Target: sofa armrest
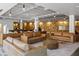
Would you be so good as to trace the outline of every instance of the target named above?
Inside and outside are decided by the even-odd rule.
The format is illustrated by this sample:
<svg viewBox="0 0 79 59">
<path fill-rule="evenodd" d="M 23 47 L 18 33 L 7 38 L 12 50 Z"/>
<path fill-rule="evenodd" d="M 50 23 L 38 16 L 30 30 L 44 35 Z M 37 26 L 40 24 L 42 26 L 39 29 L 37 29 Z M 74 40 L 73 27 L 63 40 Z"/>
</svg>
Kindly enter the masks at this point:
<svg viewBox="0 0 79 59">
<path fill-rule="evenodd" d="M 79 34 L 75 34 L 76 42 L 79 42 Z"/>
<path fill-rule="evenodd" d="M 21 35 L 21 41 L 25 43 L 27 43 L 28 37 L 24 35 Z"/>
<path fill-rule="evenodd" d="M 71 40 L 71 42 L 75 42 L 76 40 L 76 38 L 74 34 L 70 34 L 69 36 Z"/>
</svg>

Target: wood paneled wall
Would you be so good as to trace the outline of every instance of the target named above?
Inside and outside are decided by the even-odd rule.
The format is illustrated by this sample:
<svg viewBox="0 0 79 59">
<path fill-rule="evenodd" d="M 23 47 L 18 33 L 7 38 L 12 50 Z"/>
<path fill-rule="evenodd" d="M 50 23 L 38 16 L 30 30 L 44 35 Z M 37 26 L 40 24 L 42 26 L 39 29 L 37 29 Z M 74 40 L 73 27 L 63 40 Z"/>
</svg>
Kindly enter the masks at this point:
<svg viewBox="0 0 79 59">
<path fill-rule="evenodd" d="M 40 21 L 39 24 L 39 28 L 42 30 L 50 32 L 59 31 L 59 21 Z M 23 29 L 26 30 L 34 30 L 34 22 L 23 22 Z M 68 30 L 68 25 L 64 27 L 66 27 L 66 30 Z M 18 27 L 20 27 L 18 26 L 20 25 L 16 26 L 13 28 Z M 15 23 L 16 23 L 16 22 L 15 21 Z"/>
</svg>

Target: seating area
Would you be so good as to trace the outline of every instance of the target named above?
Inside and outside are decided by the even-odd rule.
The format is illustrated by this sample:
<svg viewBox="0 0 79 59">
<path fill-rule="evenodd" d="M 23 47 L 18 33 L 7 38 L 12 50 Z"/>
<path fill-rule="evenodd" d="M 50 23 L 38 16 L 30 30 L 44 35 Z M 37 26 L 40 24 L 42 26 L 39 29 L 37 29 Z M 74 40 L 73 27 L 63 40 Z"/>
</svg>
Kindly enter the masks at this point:
<svg viewBox="0 0 79 59">
<path fill-rule="evenodd" d="M 57 32 L 51 33 L 51 36 L 47 35 L 49 34 L 38 32 L 28 31 L 23 33 L 19 36 L 17 36 L 20 34 L 18 33 L 17 32 L 18 35 L 11 36 L 12 35 L 7 35 L 7 36 L 4 40 L 3 38 L 3 43 L 4 49 L 7 49 L 5 50 L 9 55 L 13 55 L 20 56 L 18 55 L 24 56 L 28 56 L 28 55 L 32 56 L 37 55 L 35 56 L 40 55 L 38 56 L 42 55 L 40 56 L 46 56 L 47 54 L 47 50 L 52 50 L 50 51 L 57 49 L 59 49 L 61 43 L 59 41 L 68 43 L 72 43 L 72 44 L 76 42 L 75 39 L 76 41 L 76 36 L 74 34 L 68 33 L 66 33 L 64 31 L 62 36 L 61 34 L 62 32 Z M 39 49 L 37 48 L 43 49 L 39 51 L 43 51 L 39 53 L 38 51 Z M 13 52 L 8 53 L 11 49 Z M 36 52 L 31 51 L 33 50 Z M 63 34 L 65 33 L 66 35 Z M 50 37 L 47 37 L 48 36 Z M 37 44 L 38 43 L 40 44 Z M 41 48 L 42 47 L 44 48 Z M 37 54 L 38 53 L 40 54 Z"/>
<path fill-rule="evenodd" d="M 41 32 L 26 32 L 25 34 L 24 32 L 22 36 L 21 34 L 21 41 L 23 41 L 25 43 L 32 44 L 37 42 L 44 41 L 46 37 L 46 34 L 42 34 Z"/>
<path fill-rule="evenodd" d="M 72 43 L 76 42 L 77 38 L 76 40 L 76 34 L 65 32 L 56 32 L 52 33 L 54 35 L 51 35 L 51 38 L 56 39 L 62 41 L 72 42 Z"/>
<path fill-rule="evenodd" d="M 64 55 L 64 56 L 66 55 L 71 56 L 77 53 L 74 51 L 78 51 L 79 49 L 79 16 L 78 16 L 79 14 L 75 15 L 76 13 L 74 14 L 69 12 L 69 11 L 71 7 L 69 6 L 79 5 L 78 2 L 76 5 L 75 3 L 69 4 L 71 3 L 65 4 L 58 4 L 50 3 L 52 4 L 46 3 L 47 4 L 41 3 L 42 4 L 36 3 L 15 3 L 17 4 L 11 3 L 12 6 L 13 4 L 13 7 L 12 7 L 4 13 L 3 13 L 1 18 L 0 16 L 0 49 L 3 49 L 1 50 L 0 51 L 4 50 L 5 51 L 1 53 L 4 54 L 5 52 L 7 56 L 56 56 L 60 55 L 58 56 Z M 4 6 L 8 5 L 8 4 L 4 3 L 3 4 Z M 57 10 L 61 11 L 59 12 L 61 13 L 56 13 L 58 12 Z M 63 13 L 65 12 L 65 11 L 70 14 Z M 72 11 L 74 11 L 74 8 L 72 8 Z M 9 5 L 7 8 L 11 5 L 9 4 Z M 66 7 L 67 7 L 69 8 L 65 8 Z M 25 12 L 24 10 L 25 7 Z M 63 10 L 64 7 L 65 9 Z M 78 9 L 77 11 L 79 11 Z M 57 7 L 58 6 L 60 7 Z"/>
</svg>

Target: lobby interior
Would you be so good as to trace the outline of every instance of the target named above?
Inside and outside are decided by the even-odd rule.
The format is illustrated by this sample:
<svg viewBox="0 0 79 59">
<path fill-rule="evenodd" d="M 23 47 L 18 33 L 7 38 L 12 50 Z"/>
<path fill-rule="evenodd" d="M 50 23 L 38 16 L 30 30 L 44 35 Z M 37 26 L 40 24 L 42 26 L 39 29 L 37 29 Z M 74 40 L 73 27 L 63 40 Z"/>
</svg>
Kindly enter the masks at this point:
<svg viewBox="0 0 79 59">
<path fill-rule="evenodd" d="M 79 3 L 0 3 L 0 56 L 79 56 Z"/>
</svg>

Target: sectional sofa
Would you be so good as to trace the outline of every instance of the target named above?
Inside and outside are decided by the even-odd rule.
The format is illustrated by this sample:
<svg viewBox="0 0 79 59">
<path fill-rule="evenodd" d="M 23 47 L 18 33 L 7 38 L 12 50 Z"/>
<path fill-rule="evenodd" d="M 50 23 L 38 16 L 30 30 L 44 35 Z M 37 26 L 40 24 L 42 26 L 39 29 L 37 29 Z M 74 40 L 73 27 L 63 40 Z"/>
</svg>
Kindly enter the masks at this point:
<svg viewBox="0 0 79 59">
<path fill-rule="evenodd" d="M 3 45 L 5 50 L 7 50 L 7 53 L 10 55 L 20 55 L 24 56 L 25 55 L 27 56 L 32 55 L 30 56 L 35 55 L 37 56 L 38 54 L 39 56 L 44 55 L 42 56 L 47 55 L 46 52 L 47 52 L 46 48 L 42 47 L 41 49 L 41 47 L 35 48 L 29 45 L 31 44 L 39 42 L 45 40 L 45 34 L 43 34 L 39 32 L 26 32 L 24 33 L 20 35 L 21 34 L 17 35 L 13 36 L 13 37 L 8 35 L 6 38 L 6 39 L 3 40 Z M 21 39 L 18 39 L 19 38 Z M 35 49 L 32 49 L 33 48 Z M 32 50 L 29 50 L 30 49 Z M 11 51 L 11 52 L 10 53 L 10 51 Z"/>
<path fill-rule="evenodd" d="M 42 34 L 41 32 L 25 32 L 25 34 L 24 32 L 22 36 L 21 34 L 21 41 L 23 41 L 25 43 L 31 44 L 36 43 L 42 41 L 44 41 L 46 38 L 46 34 Z"/>
<path fill-rule="evenodd" d="M 70 42 L 74 43 L 72 42 L 76 42 L 79 37 L 79 35 L 77 34 L 70 33 L 66 32 L 54 32 L 51 34 L 51 38 L 62 41 Z"/>
</svg>

